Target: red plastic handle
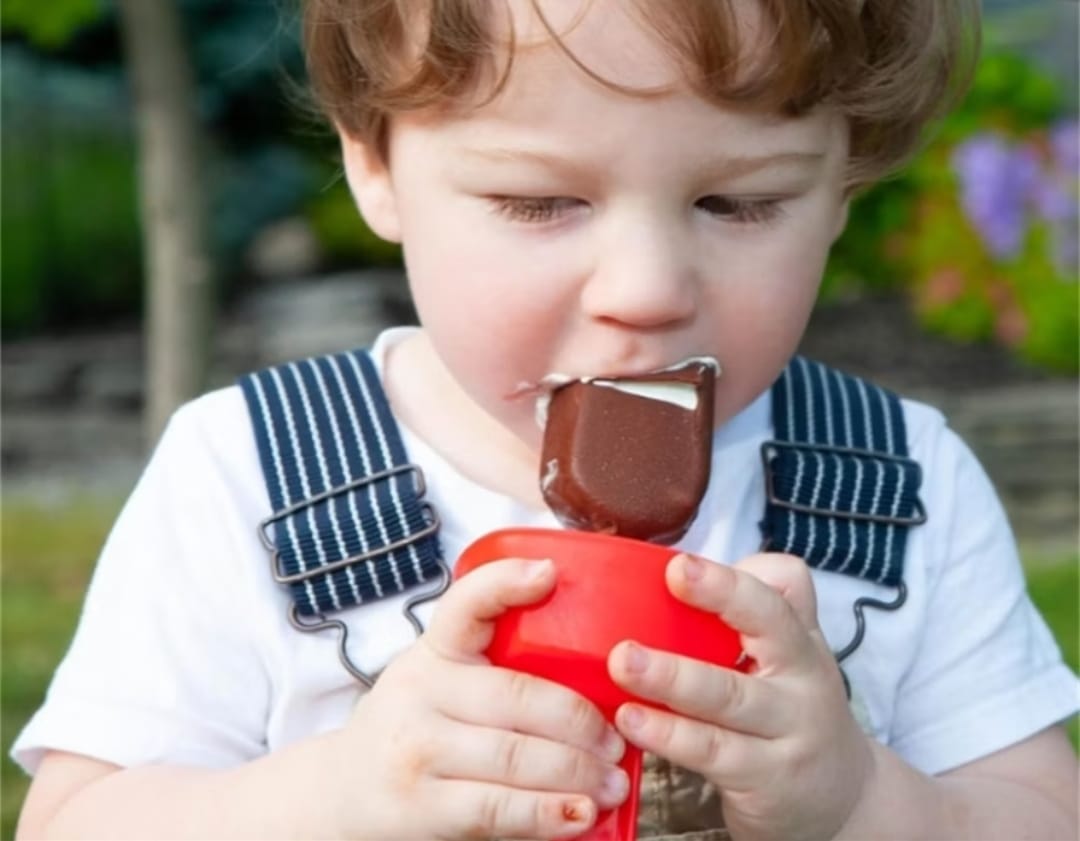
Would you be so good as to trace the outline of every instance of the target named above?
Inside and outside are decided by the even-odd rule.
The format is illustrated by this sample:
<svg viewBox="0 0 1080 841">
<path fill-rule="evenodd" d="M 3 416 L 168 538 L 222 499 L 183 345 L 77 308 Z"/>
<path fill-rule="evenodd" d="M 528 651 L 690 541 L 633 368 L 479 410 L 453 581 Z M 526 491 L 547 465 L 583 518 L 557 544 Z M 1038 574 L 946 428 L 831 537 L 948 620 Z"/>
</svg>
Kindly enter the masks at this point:
<svg viewBox="0 0 1080 841">
<path fill-rule="evenodd" d="M 558 681 L 592 700 L 610 721 L 619 706 L 632 697 L 612 681 L 605 665 L 612 647 L 624 639 L 634 639 L 648 646 L 733 668 L 742 650 L 738 635 L 716 616 L 680 603 L 667 589 L 664 569 L 677 550 L 635 540 L 584 532 L 540 529 L 512 529 L 489 533 L 467 548 L 456 565 L 455 577 L 461 577 L 484 563 L 507 558 L 553 559 L 558 577 L 552 594 L 535 605 L 509 609 L 496 620 L 493 638 L 486 652 L 492 663 Z M 620 808 L 601 813 L 591 831 L 579 837 L 588 841 L 635 841 L 642 758 L 641 751 L 629 747 L 621 764 L 631 780 L 631 794 Z"/>
</svg>

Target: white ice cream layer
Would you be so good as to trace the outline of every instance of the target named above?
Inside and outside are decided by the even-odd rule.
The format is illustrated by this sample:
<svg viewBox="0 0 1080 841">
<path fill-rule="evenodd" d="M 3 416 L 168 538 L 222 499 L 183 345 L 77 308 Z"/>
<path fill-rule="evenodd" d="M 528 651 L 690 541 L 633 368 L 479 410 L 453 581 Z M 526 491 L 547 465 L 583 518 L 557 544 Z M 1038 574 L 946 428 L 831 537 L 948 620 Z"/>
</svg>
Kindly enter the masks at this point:
<svg viewBox="0 0 1080 841">
<path fill-rule="evenodd" d="M 698 389 L 694 384 L 682 382 L 663 381 L 651 382 L 640 382 L 596 379 L 592 381 L 593 385 L 612 388 L 624 393 L 672 404 L 689 411 L 695 411 L 698 404 Z"/>
<path fill-rule="evenodd" d="M 637 383 L 624 380 L 600 379 L 591 376 L 579 377 L 579 382 L 608 386 L 646 398 L 663 400 L 691 411 L 696 410 L 698 397 L 696 387 L 688 383 L 663 382 L 651 383 Z M 546 375 L 540 382 L 541 393 L 537 396 L 534 413 L 537 426 L 542 429 L 546 426 L 548 409 L 552 394 L 556 389 L 573 381 L 575 378 L 557 372 Z M 653 373 L 681 370 L 696 363 L 712 368 L 717 378 L 723 371 L 717 358 L 705 356 L 691 357 Z M 669 392 L 665 397 L 664 391 Z"/>
</svg>

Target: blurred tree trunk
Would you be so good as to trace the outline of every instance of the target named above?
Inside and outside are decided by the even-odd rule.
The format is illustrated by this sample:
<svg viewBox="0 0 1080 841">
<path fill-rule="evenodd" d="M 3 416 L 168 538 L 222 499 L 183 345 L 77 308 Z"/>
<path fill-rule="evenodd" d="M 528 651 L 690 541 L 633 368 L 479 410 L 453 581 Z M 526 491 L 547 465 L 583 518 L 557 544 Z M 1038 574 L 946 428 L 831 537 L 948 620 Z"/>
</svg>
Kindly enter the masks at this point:
<svg viewBox="0 0 1080 841">
<path fill-rule="evenodd" d="M 207 204 L 201 164 L 202 140 L 197 116 L 194 74 L 185 45 L 180 16 L 174 0 L 118 0 L 128 70 L 135 96 L 146 291 L 145 345 L 146 351 L 146 404 L 144 423 L 147 444 L 153 447 L 173 409 L 197 394 L 205 383 L 214 292 L 207 236 Z"/>
</svg>

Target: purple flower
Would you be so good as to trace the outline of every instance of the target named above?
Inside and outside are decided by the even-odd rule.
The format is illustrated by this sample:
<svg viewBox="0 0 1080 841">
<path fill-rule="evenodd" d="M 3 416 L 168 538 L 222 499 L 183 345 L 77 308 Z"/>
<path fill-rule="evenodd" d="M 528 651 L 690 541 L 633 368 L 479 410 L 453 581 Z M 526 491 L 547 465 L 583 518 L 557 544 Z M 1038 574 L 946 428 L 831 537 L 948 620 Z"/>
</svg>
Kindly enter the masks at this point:
<svg viewBox="0 0 1080 841">
<path fill-rule="evenodd" d="M 1039 179 L 1033 186 L 1029 197 L 1032 205 L 1042 219 L 1051 223 L 1065 222 L 1071 218 L 1075 218 L 1077 211 L 1076 199 L 1069 192 L 1065 184 L 1047 175 Z"/>
<path fill-rule="evenodd" d="M 1038 211 L 1053 226 L 1056 242 L 1056 256 L 1059 266 L 1076 281 L 1080 262 L 1080 181 L 1080 121 L 1074 118 L 1059 123 L 1050 131 L 1050 144 L 1054 171 L 1044 180 L 1053 186 L 1037 198 Z"/>
<path fill-rule="evenodd" d="M 1065 175 L 1074 179 L 1080 177 L 1080 121 L 1074 118 L 1060 122 L 1050 131 L 1050 143 L 1054 162 L 1059 170 Z"/>
<path fill-rule="evenodd" d="M 993 255 L 999 259 L 1015 256 L 1021 248 L 1026 231 L 1025 205 L 1040 176 L 1038 159 L 1030 148 L 1009 146 L 1002 137 L 992 134 L 974 136 L 954 151 L 952 163 L 960 179 L 962 207 Z"/>
<path fill-rule="evenodd" d="M 954 151 L 952 162 L 960 181 L 960 202 L 965 214 L 995 259 L 1008 259 L 1017 256 L 1023 246 L 1030 223 L 1038 220 L 1048 225 L 1055 240 L 1056 259 L 1062 268 L 1075 273 L 1080 245 L 1077 240 L 1078 198 L 1077 176 L 1080 172 L 1080 133 L 1076 119 L 1059 123 L 1049 134 L 1049 155 L 1040 155 L 1033 143 L 1012 144 L 1000 135 L 989 133 L 974 136 Z"/>
</svg>

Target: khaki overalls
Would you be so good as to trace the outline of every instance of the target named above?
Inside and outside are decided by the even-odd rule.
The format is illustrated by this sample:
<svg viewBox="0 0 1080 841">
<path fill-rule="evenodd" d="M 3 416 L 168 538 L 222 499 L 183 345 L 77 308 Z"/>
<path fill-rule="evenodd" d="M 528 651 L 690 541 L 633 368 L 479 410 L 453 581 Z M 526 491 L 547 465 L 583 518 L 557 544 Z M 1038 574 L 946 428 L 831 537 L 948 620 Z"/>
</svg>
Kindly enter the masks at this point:
<svg viewBox="0 0 1080 841">
<path fill-rule="evenodd" d="M 700 775 L 680 768 L 652 754 L 646 754 L 641 785 L 641 798 L 638 816 L 638 841 L 729 841 L 730 835 L 724 827 L 719 792 Z"/>
</svg>

